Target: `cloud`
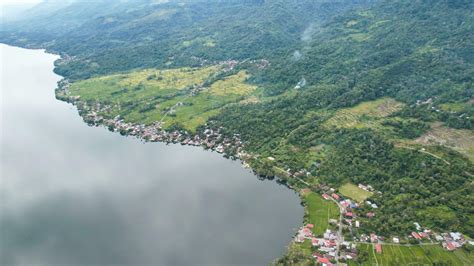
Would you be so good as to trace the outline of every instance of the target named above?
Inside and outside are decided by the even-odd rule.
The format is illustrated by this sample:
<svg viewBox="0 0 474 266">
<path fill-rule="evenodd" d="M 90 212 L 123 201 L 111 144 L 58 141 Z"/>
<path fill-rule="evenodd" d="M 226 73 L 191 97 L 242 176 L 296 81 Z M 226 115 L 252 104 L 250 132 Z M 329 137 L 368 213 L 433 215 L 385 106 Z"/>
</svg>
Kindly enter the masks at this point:
<svg viewBox="0 0 474 266">
<path fill-rule="evenodd" d="M 300 51 L 298 50 L 297 50 L 293 53 L 292 60 L 292 61 L 296 61 L 295 62 L 300 60 L 302 57 L 302 55 Z"/>
<path fill-rule="evenodd" d="M 319 28 L 316 24 L 312 23 L 303 31 L 301 38 L 301 39 L 303 42 L 308 43 L 312 42 L 313 38 L 314 35 L 319 32 L 320 29 Z"/>
</svg>

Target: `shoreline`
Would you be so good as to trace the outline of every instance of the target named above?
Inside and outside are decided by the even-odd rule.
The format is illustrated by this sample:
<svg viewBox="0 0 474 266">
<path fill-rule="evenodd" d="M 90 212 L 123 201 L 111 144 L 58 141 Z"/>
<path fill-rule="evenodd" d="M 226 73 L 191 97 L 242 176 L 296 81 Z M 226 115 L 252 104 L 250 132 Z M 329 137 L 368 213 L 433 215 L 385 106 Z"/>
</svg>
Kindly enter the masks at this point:
<svg viewBox="0 0 474 266">
<path fill-rule="evenodd" d="M 53 90 L 61 77 L 52 72 L 52 62 L 58 57 L 45 53 L 43 49 L 29 50 L 4 45 L 2 49 L 9 57 L 4 60 L 14 59 L 9 76 L 13 77 L 6 91 L 17 97 L 10 104 L 13 130 L 6 140 L 29 144 L 39 143 L 41 148 L 36 150 L 25 147 L 18 149 L 11 145 L 14 155 L 23 153 L 36 156 L 27 156 L 39 164 L 30 163 L 30 169 L 15 171 L 15 165 L 11 163 L 11 173 L 25 180 L 31 179 L 28 173 L 34 170 L 47 184 L 54 185 L 28 189 L 48 195 L 42 204 L 48 209 L 52 207 L 50 199 L 63 203 L 63 188 L 72 196 L 64 204 L 69 207 L 60 218 L 51 216 L 47 227 L 51 229 L 51 237 L 61 236 L 61 232 L 55 230 L 54 224 L 59 223 L 68 228 L 94 226 L 107 226 L 106 220 L 99 219 L 103 215 L 117 220 L 114 228 L 125 228 L 133 222 L 149 221 L 139 232 L 130 232 L 130 237 L 137 241 L 131 245 L 148 252 L 141 244 L 151 239 L 140 237 L 142 231 L 166 239 L 173 235 L 166 229 L 178 227 L 174 221 L 184 218 L 189 225 L 185 226 L 185 242 L 182 250 L 189 254 L 182 260 L 190 259 L 201 250 L 192 248 L 192 243 L 202 241 L 202 234 L 228 232 L 224 237 L 216 238 L 213 244 L 205 242 L 201 249 L 214 248 L 222 254 L 217 260 L 241 261 L 235 254 L 234 250 L 241 250 L 250 256 L 248 260 L 266 264 L 286 252 L 285 247 L 291 239 L 294 226 L 301 223 L 302 209 L 296 196 L 277 184 L 259 182 L 248 170 L 242 169 L 237 162 L 223 160 L 221 156 L 188 147 L 150 143 L 146 145 L 134 138 L 127 138 L 97 128 L 86 126 L 74 108 L 56 99 Z M 98 216 L 98 220 L 91 225 L 88 216 L 74 217 L 74 206 L 82 199 L 91 201 L 89 205 L 95 210 L 110 207 L 121 212 L 123 220 L 104 212 Z M 260 228 L 274 239 L 271 245 L 263 246 L 267 240 L 253 234 L 240 237 L 238 231 L 232 229 L 233 223 L 245 230 Z M 154 247 L 150 246 L 150 258 L 160 260 L 169 254 L 174 255 L 172 246 L 157 253 L 153 253 Z M 173 212 L 175 196 L 185 201 L 184 209 L 189 209 L 184 216 Z M 140 205 L 140 213 L 150 215 L 151 220 L 126 215 Z M 50 158 L 49 163 L 57 160 L 57 167 L 46 167 L 37 156 L 43 152 L 47 151 L 41 159 Z M 25 133 L 39 131 L 34 137 L 25 139 L 22 135 L 15 134 L 15 125 Z M 45 260 L 56 258 L 54 251 L 43 250 Z M 64 248 L 74 244 L 75 238 L 69 238 L 62 241 Z M 24 198 L 12 189 L 12 202 Z M 261 247 L 255 249 L 247 247 L 244 243 L 260 243 Z M 93 235 L 81 236 L 78 241 L 98 239 Z M 156 200 L 160 201 L 158 214 L 154 205 L 145 205 Z M 96 195 L 107 202 L 107 207 L 94 199 Z M 227 243 L 228 236 L 237 237 L 237 242 Z M 262 224 L 269 220 L 276 225 L 268 228 Z M 70 254 L 87 254 L 87 248 L 77 251 Z M 284 206 L 272 210 L 275 200 Z M 97 254 L 98 259 L 107 261 L 110 257 Z M 104 236 L 104 243 L 110 240 L 114 235 L 107 236 L 108 230 Z M 122 257 L 127 259 L 137 255 L 124 253 Z M 22 231 L 12 230 L 11 234 L 21 236 Z M 36 232 L 33 221 L 31 227 L 24 230 Z M 121 246 L 111 245 L 110 250 L 119 250 Z M 25 215 L 30 216 L 29 208 L 24 207 Z M 77 223 L 70 224 L 69 213 Z M 63 173 L 55 173 L 55 169 L 64 169 Z M 210 203 L 213 209 L 205 212 Z M 170 212 L 160 206 L 169 206 Z M 17 254 L 26 254 L 22 248 Z M 18 116 L 14 115 L 17 108 L 20 112 Z M 74 230 L 67 229 L 73 237 Z M 214 260 L 203 257 L 201 261 Z M 272 220 L 280 216 L 282 221 Z M 23 125 L 32 130 L 23 130 Z M 131 204 L 142 201 L 142 205 Z M 235 223 L 226 221 L 230 217 Z M 251 225 L 259 221 L 259 226 Z M 228 187 L 232 190 L 224 193 Z M 158 223 L 161 228 L 154 228 Z M 131 161 L 130 154 L 135 155 Z M 92 217 L 98 213 L 91 212 Z M 21 108 L 28 104 L 28 108 Z"/>
<path fill-rule="evenodd" d="M 222 154 L 225 158 L 239 161 L 243 167 L 251 170 L 258 178 L 274 179 L 271 177 L 259 175 L 257 171 L 250 166 L 250 160 L 258 157 L 245 153 L 245 146 L 237 133 L 232 138 L 225 138 L 221 132 L 222 128 L 213 127 L 212 122 L 199 129 L 194 133 L 183 130 L 170 130 L 164 129 L 162 124 L 156 122 L 151 125 L 147 125 L 128 123 L 120 117 L 110 118 L 104 117 L 98 114 L 106 110 L 111 107 L 97 103 L 88 103 L 83 101 L 79 98 L 71 96 L 67 94 L 69 82 L 64 78 L 58 82 L 58 86 L 55 90 L 56 99 L 71 104 L 76 107 L 79 114 L 89 126 L 100 127 L 104 127 L 112 132 L 119 133 L 124 136 L 133 136 L 144 142 L 159 142 L 167 144 L 178 144 L 199 147 Z M 304 202 L 304 196 L 299 186 L 294 187 L 286 182 L 290 179 L 295 182 L 300 182 L 317 194 L 325 190 L 321 187 L 317 188 L 307 183 L 298 176 L 299 172 L 293 173 L 280 169 L 288 177 L 279 176 L 275 176 L 276 182 L 285 186 L 299 195 L 300 203 L 304 208 L 305 216 L 308 209 Z M 275 259 L 274 263 L 289 253 L 291 245 L 297 244 L 294 237 L 289 243 L 281 257 Z M 61 55 L 48 52 L 46 49 L 39 48 L 34 50 L 41 50 L 45 53 L 51 54 L 60 57 L 55 62 L 63 59 Z M 302 226 L 308 221 L 304 217 Z M 359 244 L 371 244 L 366 242 L 356 242 Z M 388 243 L 383 243 L 383 245 L 391 245 Z M 415 247 L 424 244 L 416 244 Z"/>
<path fill-rule="evenodd" d="M 108 119 L 98 114 L 98 112 L 107 110 L 110 106 L 101 106 L 99 102 L 94 106 L 80 100 L 80 97 L 76 97 L 68 95 L 69 81 L 63 78 L 58 83 L 55 94 L 57 100 L 70 104 L 75 107 L 85 123 L 93 127 L 103 127 L 114 133 L 119 133 L 123 136 L 128 137 L 134 137 L 145 143 L 152 142 L 159 142 L 167 145 L 172 144 L 179 144 L 185 146 L 190 146 L 199 147 L 207 151 L 216 152 L 227 159 L 238 160 L 243 168 L 248 169 L 260 180 L 274 180 L 277 184 L 282 185 L 293 192 L 298 195 L 300 204 L 303 208 L 303 223 L 295 227 L 299 228 L 306 223 L 305 218 L 309 212 L 307 207 L 304 203 L 304 196 L 301 190 L 288 184 L 286 179 L 276 176 L 271 177 L 261 175 L 249 165 L 248 159 L 255 157 L 244 152 L 244 145 L 237 133 L 231 140 L 222 136 L 220 132 L 221 128 L 214 128 L 206 123 L 203 130 L 198 130 L 193 134 L 184 130 L 179 130 L 169 131 L 165 130 L 159 122 L 149 125 L 128 123 L 119 117 Z M 292 239 L 285 248 L 285 252 L 271 262 L 271 265 L 276 265 L 279 260 L 288 255 L 292 246 L 296 244 L 295 237 L 298 235 L 296 230 L 291 237 Z M 297 181 L 307 183 L 295 176 Z M 286 173 L 290 175 L 294 175 L 294 173 Z"/>
<path fill-rule="evenodd" d="M 187 146 L 201 147 L 202 149 L 221 154 L 225 159 L 238 160 L 243 167 L 252 171 L 255 176 L 259 179 L 275 180 L 278 184 L 283 185 L 298 195 L 300 203 L 304 210 L 303 223 L 296 228 L 304 229 L 311 224 L 307 217 L 310 212 L 303 190 L 308 190 L 320 197 L 322 193 L 334 192 L 334 189 L 324 184 L 312 185 L 300 178 L 306 172 L 302 170 L 294 173 L 279 169 L 286 177 L 276 175 L 272 177 L 260 175 L 251 165 L 250 159 L 258 158 L 245 152 L 245 146 L 237 133 L 231 138 L 225 138 L 221 132 L 222 128 L 213 127 L 212 121 L 199 128 L 193 133 L 182 129 L 166 130 L 160 122 L 156 122 L 151 125 L 136 124 L 127 122 L 119 116 L 112 118 L 107 118 L 98 114 L 107 111 L 111 106 L 102 105 L 98 102 L 92 103 L 82 102 L 80 98 L 68 94 L 69 80 L 63 79 L 58 82 L 58 86 L 55 90 L 56 99 L 74 105 L 85 123 L 90 126 L 107 128 L 110 132 L 119 133 L 123 136 L 133 136 L 143 142 L 159 142 L 167 144 L 179 144 Z M 335 259 L 337 265 L 343 261 L 350 261 L 354 262 L 353 257 L 349 260 L 340 259 L 338 254 L 346 254 L 340 250 L 345 242 L 353 245 L 352 254 L 358 255 L 360 245 L 367 245 L 372 247 L 374 253 L 377 246 L 383 247 L 390 246 L 408 247 L 443 246 L 438 242 L 411 244 L 394 244 L 389 242 L 357 241 L 350 240 L 345 241 L 342 231 L 344 227 L 342 220 L 346 212 L 336 199 L 331 199 L 339 209 L 339 221 L 334 232 L 327 227 L 329 232 L 335 235 L 336 239 L 335 244 L 337 249 Z M 297 241 L 299 232 L 295 232 L 285 248 L 285 252 L 271 262 L 270 265 L 286 265 L 282 260 L 293 256 L 294 248 L 303 250 L 302 243 Z M 317 252 L 307 256 L 305 260 L 316 258 L 316 262 L 326 258 Z M 297 185 L 293 186 L 288 183 L 288 180 L 305 185 L 300 187 Z M 310 240 L 317 235 L 310 235 Z M 378 257 L 374 254 L 374 259 Z"/>
</svg>

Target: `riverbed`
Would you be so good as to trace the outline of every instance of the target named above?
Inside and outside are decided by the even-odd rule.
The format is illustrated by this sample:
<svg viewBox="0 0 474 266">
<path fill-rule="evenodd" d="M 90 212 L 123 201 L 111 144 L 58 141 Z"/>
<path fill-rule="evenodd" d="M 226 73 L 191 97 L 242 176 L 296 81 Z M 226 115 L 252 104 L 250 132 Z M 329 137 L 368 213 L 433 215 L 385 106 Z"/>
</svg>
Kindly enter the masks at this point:
<svg viewBox="0 0 474 266">
<path fill-rule="evenodd" d="M 295 228 L 302 224 L 303 212 L 298 195 L 273 181 L 261 181 L 251 172 L 241 167 L 239 162 L 225 159 L 221 155 L 195 147 L 157 143 L 144 143 L 135 138 L 122 136 L 102 128 L 86 126 L 73 106 L 55 99 L 54 90 L 61 77 L 53 73 L 53 63 L 58 57 L 39 50 L 28 50 L 0 44 L 1 58 L 1 106 L 0 249 L 0 265 L 14 265 L 37 264 L 99 264 L 208 265 L 266 265 L 284 253 L 295 232 Z"/>
</svg>

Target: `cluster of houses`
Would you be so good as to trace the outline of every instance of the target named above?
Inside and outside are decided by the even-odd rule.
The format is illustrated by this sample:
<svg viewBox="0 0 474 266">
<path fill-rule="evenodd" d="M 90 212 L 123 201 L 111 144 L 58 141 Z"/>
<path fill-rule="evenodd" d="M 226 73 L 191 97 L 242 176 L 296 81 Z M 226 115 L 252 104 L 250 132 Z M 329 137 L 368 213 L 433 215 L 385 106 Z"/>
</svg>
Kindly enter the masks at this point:
<svg viewBox="0 0 474 266">
<path fill-rule="evenodd" d="M 270 67 L 270 61 L 269 61 L 266 59 L 260 59 L 258 60 L 251 60 L 250 63 L 255 65 L 256 67 L 260 69 L 264 69 L 268 67 L 269 65 Z"/>
<path fill-rule="evenodd" d="M 268 67 L 270 63 L 267 59 L 247 60 L 249 59 L 242 61 L 233 60 L 229 60 L 218 62 L 217 61 L 217 65 L 221 66 L 224 72 L 229 72 L 235 69 L 235 67 L 239 65 L 245 63 L 249 63 L 255 66 L 260 69 L 264 69 Z"/>
<path fill-rule="evenodd" d="M 306 241 L 306 240 L 310 241 L 314 251 L 313 256 L 318 263 L 325 265 L 332 265 L 331 261 L 335 260 L 338 250 L 338 239 L 337 234 L 329 229 L 328 228 L 322 237 L 317 237 L 313 234 L 312 230 L 315 226 L 311 224 L 307 224 L 305 227 L 300 228 L 295 238 L 295 243 L 302 243 Z M 345 260 L 351 260 L 356 258 L 357 254 L 356 245 L 346 241 L 343 241 L 340 246 L 341 247 L 340 251 L 339 258 Z"/>
<path fill-rule="evenodd" d="M 335 258 L 338 251 L 337 246 L 337 234 L 329 229 L 324 233 L 322 237 L 314 237 L 311 231 L 313 225 L 309 224 L 305 227 L 301 228 L 295 240 L 298 243 L 303 243 L 306 239 L 310 240 L 312 245 L 317 251 L 313 252 L 313 256 L 318 263 L 329 265 L 333 265 L 331 263 Z M 343 241 L 340 246 L 340 250 L 339 259 L 346 260 L 352 260 L 357 257 L 357 253 L 356 244 L 347 241 Z"/>
<path fill-rule="evenodd" d="M 145 141 L 173 143 L 179 143 L 183 145 L 202 146 L 220 153 L 226 153 L 230 148 L 235 149 L 235 154 L 244 154 L 242 150 L 243 144 L 237 134 L 230 138 L 224 137 L 220 132 L 221 128 L 216 129 L 206 124 L 205 130 L 195 135 L 183 130 L 167 131 L 163 129 L 162 123 L 158 122 L 148 126 L 126 122 L 118 116 L 113 119 L 107 119 L 99 114 L 112 107 L 95 103 L 92 107 L 80 101 L 80 97 L 67 95 L 70 84 L 67 80 L 63 80 L 58 83 L 59 87 L 56 91 L 56 96 L 60 99 L 70 102 L 77 106 L 87 123 L 97 126 L 104 125 L 114 132 L 120 132 L 121 134 L 135 136 Z M 295 243 L 302 243 L 308 239 L 316 250 L 313 255 L 317 262 L 324 265 L 332 265 L 331 262 L 336 258 L 336 254 L 339 250 L 339 259 L 350 260 L 357 258 L 356 244 L 345 241 L 338 246 L 337 234 L 328 229 L 320 239 L 312 234 L 313 224 L 308 224 L 299 230 L 295 238 Z M 457 249 L 468 243 L 462 234 L 457 232 L 434 234 L 430 229 L 421 227 L 419 223 L 415 223 L 416 229 L 409 237 L 420 241 L 427 240 L 440 242 L 445 249 L 452 251 Z M 360 221 L 356 220 L 355 209 L 360 208 L 359 204 L 349 199 L 345 199 L 337 194 L 333 188 L 322 186 L 322 198 L 337 201 L 343 216 L 343 222 L 350 227 L 360 228 Z M 382 243 L 385 239 L 373 233 L 369 235 L 360 234 L 360 241 L 373 243 L 376 253 L 382 253 Z M 299 177 L 311 175 L 304 169 L 294 172 L 288 168 L 287 172 L 289 176 Z M 231 60 L 222 62 L 225 71 L 233 70 L 239 62 Z M 366 191 L 374 192 L 373 188 L 369 185 L 358 184 L 358 187 Z M 373 209 L 378 209 L 378 205 L 370 201 L 364 203 Z M 369 219 L 375 216 L 375 212 L 369 212 L 365 214 Z M 392 242 L 399 245 L 400 239 L 393 236 Z M 331 219 L 329 223 L 339 225 L 338 220 Z M 262 61 L 262 67 L 266 67 L 270 63 Z M 276 159 L 272 157 L 267 158 L 272 161 Z M 474 243 L 469 242 L 472 246 Z"/>
<path fill-rule="evenodd" d="M 417 106 L 426 105 L 428 105 L 433 103 L 433 98 L 430 98 L 426 100 L 417 100 L 416 103 Z"/>
<path fill-rule="evenodd" d="M 338 202 L 340 206 L 343 210 L 343 214 L 346 219 L 345 221 L 350 225 L 353 226 L 353 221 L 356 217 L 354 210 L 360 207 L 359 203 L 357 203 L 349 199 L 345 199 L 339 195 L 335 193 L 333 188 L 327 188 L 322 190 L 326 192 L 322 194 L 323 198 L 327 200 L 333 199 Z M 366 186 L 359 183 L 359 188 L 363 189 L 367 191 L 373 192 L 375 191 L 370 185 Z M 365 201 L 366 204 L 373 209 L 378 209 L 378 205 L 369 201 Z M 364 215 L 369 218 L 374 218 L 375 214 L 372 210 Z M 355 220 L 354 224 L 356 228 L 360 228 L 360 222 Z"/>
<path fill-rule="evenodd" d="M 434 241 L 440 242 L 443 247 L 449 251 L 453 251 L 463 246 L 468 243 L 468 242 L 462 234 L 458 232 L 443 233 L 437 234 L 439 233 L 434 233 L 428 228 L 422 228 L 420 224 L 415 222 L 416 231 L 411 232 L 410 237 L 419 241 L 426 240 Z"/>
<path fill-rule="evenodd" d="M 229 60 L 220 62 L 219 63 L 218 65 L 221 66 L 224 72 L 229 72 L 235 69 L 235 68 L 240 62 L 236 60 Z"/>
<path fill-rule="evenodd" d="M 378 205 L 374 203 L 373 203 L 370 201 L 366 201 L 366 204 L 373 209 L 378 209 Z"/>
<path fill-rule="evenodd" d="M 288 176 L 293 177 L 302 177 L 309 176 L 312 174 L 309 172 L 305 169 L 297 170 L 298 171 L 293 171 L 293 170 L 289 168 L 286 172 Z"/>
<path fill-rule="evenodd" d="M 412 238 L 420 241 L 424 239 L 426 240 L 430 240 L 431 239 L 432 231 L 428 228 L 422 228 L 422 227 L 419 223 L 415 222 L 414 224 L 416 228 L 416 231 L 411 232 L 409 238 L 411 237 Z"/>
<path fill-rule="evenodd" d="M 120 132 L 125 135 L 135 136 L 146 141 L 155 142 L 178 143 L 183 145 L 198 146 L 202 146 L 208 149 L 213 150 L 219 153 L 226 153 L 227 149 L 236 148 L 237 153 L 244 146 L 238 135 L 235 135 L 231 138 L 226 138 L 220 133 L 220 129 L 213 129 L 208 127 L 200 134 L 191 134 L 188 132 L 183 130 L 167 131 L 162 129 L 162 126 L 159 122 L 148 126 L 128 123 L 118 117 L 114 119 L 93 118 L 93 121 L 99 121 L 99 123 L 104 125 L 114 132 Z M 88 119 L 97 114 L 94 112 L 87 115 Z"/>
<path fill-rule="evenodd" d="M 355 212 L 353 211 L 361 206 L 357 203 L 349 199 L 346 199 L 337 194 L 333 192 L 334 190 L 335 189 L 331 189 L 325 193 L 322 194 L 322 197 L 326 200 L 330 200 L 332 199 L 338 202 L 342 212 L 344 219 L 343 221 L 351 227 L 355 225 L 356 229 L 360 227 L 360 221 L 355 220 L 356 216 Z"/>
<path fill-rule="evenodd" d="M 222 128 L 213 129 L 209 126 L 205 127 L 204 131 L 196 134 L 192 134 L 184 130 L 167 131 L 162 128 L 163 124 L 159 122 L 149 125 L 134 124 L 126 122 L 118 116 L 112 119 L 106 119 L 99 113 L 106 112 L 111 106 L 102 105 L 98 102 L 91 106 L 85 102 L 81 102 L 79 97 L 69 97 L 67 100 L 77 106 L 84 119 L 88 124 L 96 126 L 103 125 L 107 127 L 112 131 L 119 132 L 124 135 L 134 136 L 145 141 L 155 142 L 180 143 L 183 145 L 200 146 L 221 153 L 225 153 L 232 148 L 235 154 L 239 154 L 243 146 L 242 142 L 237 134 L 230 138 L 224 137 L 220 132 Z M 63 96 L 64 90 L 68 90 L 69 84 L 67 81 L 63 81 L 60 85 L 61 91 L 57 91 L 57 95 Z"/>
<path fill-rule="evenodd" d="M 434 103 L 433 98 L 430 98 L 426 100 L 417 100 L 415 105 L 413 105 L 410 107 L 419 106 L 427 105 L 431 106 L 431 110 L 434 112 L 441 113 L 444 111 L 434 106 L 432 106 Z M 457 117 L 466 119 L 470 119 L 470 116 L 467 114 L 469 113 L 462 113 Z M 458 113 L 455 111 L 449 111 L 449 113 L 454 114 Z"/>
<path fill-rule="evenodd" d="M 383 244 L 386 240 L 385 237 L 372 233 L 368 235 L 362 233 L 355 242 L 344 241 L 340 242 L 335 232 L 328 230 L 324 234 L 322 238 L 315 237 L 312 232 L 313 225 L 309 224 L 300 229 L 294 242 L 301 243 L 307 240 L 311 241 L 314 251 L 313 256 L 319 264 L 326 265 L 333 265 L 332 263 L 335 259 L 339 260 L 350 260 L 357 257 L 356 242 L 361 242 L 372 243 L 374 248 L 374 253 L 383 254 Z M 416 227 L 416 231 L 412 232 L 408 239 L 412 238 L 421 241 L 423 240 L 439 242 L 446 250 L 453 251 L 467 244 L 474 245 L 474 241 L 469 241 L 460 233 L 456 232 L 437 234 L 433 233 L 429 228 L 424 228 L 418 223 L 414 223 Z M 356 215 L 353 211 L 360 207 L 358 203 L 344 198 L 336 193 L 334 189 L 326 186 L 320 186 L 322 193 L 322 197 L 327 200 L 332 200 L 337 202 L 341 210 L 343 216 L 342 225 L 338 220 L 330 219 L 329 223 L 334 225 L 345 226 L 352 230 L 353 226 L 360 228 L 360 221 L 356 220 Z M 365 204 L 374 209 L 378 209 L 378 205 L 370 201 L 366 201 L 360 204 Z M 375 192 L 373 188 L 359 184 L 359 188 L 369 191 Z M 400 237 L 393 237 L 391 241 L 395 244 L 400 244 Z M 375 212 L 369 212 L 365 215 L 370 218 L 375 216 Z"/>
<path fill-rule="evenodd" d="M 357 252 L 357 247 L 355 243 L 352 243 L 348 241 L 344 241 L 341 243 L 339 259 L 340 258 L 342 260 L 353 260 L 357 258 L 358 250 Z"/>
<path fill-rule="evenodd" d="M 382 252 L 382 244 L 385 239 L 384 237 L 376 235 L 375 233 L 372 233 L 369 235 L 364 234 L 360 235 L 360 241 L 374 244 L 374 248 L 377 253 L 381 254 Z"/>
<path fill-rule="evenodd" d="M 223 72 L 228 72 L 234 70 L 237 65 L 244 63 L 249 63 L 254 65 L 258 68 L 260 69 L 264 69 L 268 67 L 270 65 L 270 61 L 266 59 L 261 59 L 249 60 L 247 59 L 243 61 L 234 60 L 216 61 L 210 61 L 206 59 L 200 57 L 192 56 L 190 59 L 197 62 L 199 66 L 203 67 L 206 66 L 213 65 L 217 65 L 223 67 Z"/>
<path fill-rule="evenodd" d="M 61 100 L 71 103 L 76 106 L 86 122 L 91 125 L 105 125 L 112 131 L 119 132 L 125 135 L 135 136 L 146 141 L 173 143 L 180 143 L 184 145 L 201 146 L 221 153 L 225 153 L 230 150 L 233 150 L 232 154 L 235 156 L 241 154 L 243 144 L 238 133 L 230 138 L 223 137 L 220 132 L 222 130 L 206 126 L 206 129 L 198 134 L 193 135 L 188 132 L 182 130 L 168 131 L 163 129 L 163 124 L 159 122 L 147 126 L 138 124 L 128 123 L 119 117 L 112 119 L 107 119 L 100 115 L 113 107 L 102 105 L 98 102 L 91 106 L 86 103 L 81 101 L 80 96 L 73 96 L 69 94 L 70 84 L 66 78 L 58 82 L 58 87 L 56 90 L 56 97 Z M 233 70 L 240 64 L 246 61 L 241 62 L 236 60 L 227 60 L 212 63 L 221 67 L 223 72 L 228 72 Z M 250 63 L 261 69 L 265 68 L 271 64 L 267 59 L 251 60 Z M 197 94 L 204 89 L 201 85 L 195 85 L 190 92 L 192 96 Z M 198 61 L 203 65 L 211 64 L 208 60 L 196 57 L 191 58 Z M 172 108 L 167 114 L 172 114 L 175 110 Z M 184 104 L 178 103 L 176 107 Z"/>
<path fill-rule="evenodd" d="M 363 190 L 370 192 L 373 192 L 374 190 L 372 186 L 370 185 L 368 185 L 358 184 L 358 187 Z"/>
<path fill-rule="evenodd" d="M 360 207 L 359 203 L 353 201 L 349 199 L 346 199 L 339 195 L 334 192 L 334 189 L 329 188 L 326 192 L 322 194 L 322 197 L 327 200 L 332 200 L 337 201 L 343 215 L 343 224 L 346 224 L 348 228 L 352 231 L 353 225 L 356 228 L 360 228 L 361 224 L 359 220 L 356 219 L 357 217 L 354 211 Z M 360 235 L 360 242 L 369 242 L 374 244 L 375 251 L 378 253 L 382 253 L 382 243 L 384 238 L 373 233 L 369 235 L 364 234 Z M 357 251 L 354 243 L 352 247 L 350 242 L 343 242 L 341 247 L 346 247 L 346 251 L 341 251 L 341 258 L 350 259 L 354 258 L 355 255 L 356 257 Z M 365 186 L 359 183 L 359 188 L 369 191 L 374 191 L 371 186 Z M 369 201 L 364 202 L 375 210 L 379 207 L 376 204 Z M 375 217 L 375 212 L 369 212 L 365 215 L 369 218 Z M 332 223 L 337 224 L 337 220 L 332 220 L 332 219 L 328 222 Z"/>
<path fill-rule="evenodd" d="M 444 248 L 450 251 L 456 250 L 456 249 L 460 248 L 466 244 L 467 244 L 467 241 L 461 233 L 457 232 L 452 232 L 450 233 L 443 233 L 440 235 L 436 235 L 435 237 L 437 241 L 441 241 Z"/>
</svg>

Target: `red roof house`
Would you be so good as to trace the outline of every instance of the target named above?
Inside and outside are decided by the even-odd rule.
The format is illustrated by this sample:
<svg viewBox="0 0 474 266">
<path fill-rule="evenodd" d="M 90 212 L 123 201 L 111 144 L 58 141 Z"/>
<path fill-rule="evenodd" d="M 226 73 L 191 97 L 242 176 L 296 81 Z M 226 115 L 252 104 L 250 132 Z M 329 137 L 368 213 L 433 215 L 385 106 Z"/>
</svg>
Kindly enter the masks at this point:
<svg viewBox="0 0 474 266">
<path fill-rule="evenodd" d="M 371 212 L 369 212 L 368 214 L 367 212 L 367 217 L 371 218 L 375 216 L 375 213 Z"/>
<path fill-rule="evenodd" d="M 453 244 L 452 242 L 447 242 L 446 248 L 448 251 L 452 251 L 456 249 L 456 248 Z"/>
<path fill-rule="evenodd" d="M 334 193 L 331 195 L 334 199 L 339 200 L 340 199 L 339 195 L 338 195 Z"/>
<path fill-rule="evenodd" d="M 328 258 L 320 257 L 318 257 L 318 263 L 327 264 L 331 263 L 330 262 Z"/>
<path fill-rule="evenodd" d="M 324 193 L 323 195 L 322 193 L 322 196 L 324 199 L 329 200 L 329 198 L 330 198 L 328 194 Z"/>
<path fill-rule="evenodd" d="M 380 244 L 376 244 L 375 247 L 376 252 L 380 254 L 382 253 L 382 245 Z"/>
<path fill-rule="evenodd" d="M 307 224 L 306 227 L 312 229 L 314 228 L 314 225 L 312 224 Z"/>
<path fill-rule="evenodd" d="M 303 234 L 308 237 L 311 236 L 312 236 L 312 234 L 311 230 L 307 228 L 303 228 Z"/>
<path fill-rule="evenodd" d="M 312 241 L 312 245 L 315 246 L 319 246 L 320 244 L 320 240 L 316 238 L 312 238 L 311 241 Z"/>
<path fill-rule="evenodd" d="M 421 237 L 418 233 L 414 232 L 412 232 L 411 235 L 416 239 L 420 240 L 421 238 Z"/>
<path fill-rule="evenodd" d="M 344 214 L 346 215 L 345 216 L 349 217 L 353 217 L 353 213 L 352 212 L 348 212 Z"/>
<path fill-rule="evenodd" d="M 371 233 L 370 236 L 371 242 L 375 242 L 378 238 L 376 237 L 378 236 L 373 233 Z"/>
</svg>

